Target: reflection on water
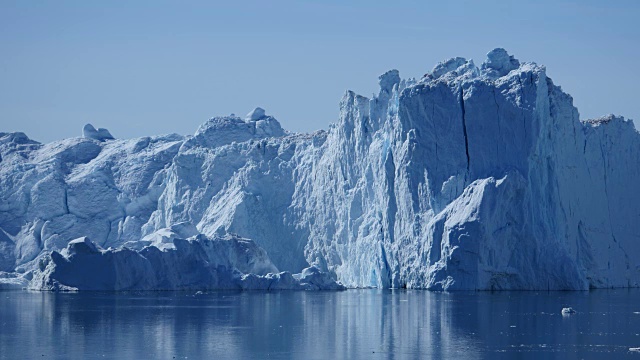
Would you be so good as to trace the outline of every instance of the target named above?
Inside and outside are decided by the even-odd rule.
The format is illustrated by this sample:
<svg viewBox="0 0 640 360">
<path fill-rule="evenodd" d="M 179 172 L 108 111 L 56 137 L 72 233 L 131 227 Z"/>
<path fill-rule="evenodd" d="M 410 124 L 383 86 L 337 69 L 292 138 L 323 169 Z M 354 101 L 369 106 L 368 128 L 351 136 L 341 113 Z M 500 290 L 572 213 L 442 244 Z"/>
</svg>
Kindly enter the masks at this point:
<svg viewBox="0 0 640 360">
<path fill-rule="evenodd" d="M 186 358 L 248 359 L 279 358 L 319 359 L 488 358 L 514 356 L 520 358 L 579 358 L 594 356 L 630 356 L 629 347 L 640 347 L 640 290 L 614 290 L 583 292 L 439 293 L 421 291 L 351 290 L 343 292 L 215 292 L 199 295 L 184 292 L 134 293 L 88 293 L 66 294 L 12 291 L 0 292 L 0 358 Z M 571 306 L 579 312 L 566 318 L 559 314 L 563 306 Z"/>
</svg>

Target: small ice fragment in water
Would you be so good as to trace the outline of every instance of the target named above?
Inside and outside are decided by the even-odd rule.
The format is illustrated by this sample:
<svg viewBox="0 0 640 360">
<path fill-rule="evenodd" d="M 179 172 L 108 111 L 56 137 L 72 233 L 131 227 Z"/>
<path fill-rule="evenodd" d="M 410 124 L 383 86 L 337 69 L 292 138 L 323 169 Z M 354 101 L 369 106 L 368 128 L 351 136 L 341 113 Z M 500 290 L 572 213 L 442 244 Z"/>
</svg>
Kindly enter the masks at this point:
<svg viewBox="0 0 640 360">
<path fill-rule="evenodd" d="M 564 315 L 575 314 L 576 312 L 573 308 L 569 307 L 565 308 L 563 308 L 561 312 Z"/>
<path fill-rule="evenodd" d="M 637 348 L 629 348 L 629 351 L 632 352 L 640 352 L 640 347 L 635 347 Z"/>
</svg>

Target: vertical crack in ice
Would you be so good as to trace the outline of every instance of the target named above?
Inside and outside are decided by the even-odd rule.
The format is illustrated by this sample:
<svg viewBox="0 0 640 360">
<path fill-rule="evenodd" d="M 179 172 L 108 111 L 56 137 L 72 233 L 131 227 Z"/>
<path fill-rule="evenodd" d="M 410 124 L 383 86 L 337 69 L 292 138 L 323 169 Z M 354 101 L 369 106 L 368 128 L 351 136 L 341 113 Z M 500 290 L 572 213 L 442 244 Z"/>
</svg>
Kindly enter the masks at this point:
<svg viewBox="0 0 640 360">
<path fill-rule="evenodd" d="M 391 270 L 388 259 L 386 251 L 384 247 L 384 243 L 380 243 L 381 257 L 383 267 L 384 267 L 381 272 L 380 277 L 381 284 L 385 287 L 389 287 L 391 284 L 390 285 L 391 274 Z M 385 277 L 383 279 L 383 273 Z"/>
<path fill-rule="evenodd" d="M 69 213 L 68 196 L 68 191 L 66 187 L 64 189 L 64 198 L 63 200 L 64 204 L 64 208 L 65 214 L 69 214 L 70 212 Z"/>
<path fill-rule="evenodd" d="M 464 91 L 462 87 L 460 89 L 460 98 L 462 117 L 463 132 L 465 144 L 465 148 L 467 163 L 467 172 L 469 172 L 470 165 L 470 161 L 468 143 L 468 139 L 466 123 L 466 117 L 464 99 Z"/>
<path fill-rule="evenodd" d="M 438 156 L 438 135 L 437 128 L 435 124 L 435 102 L 432 102 L 431 117 L 431 122 L 433 129 L 434 136 L 436 141 L 434 142 L 435 146 L 435 155 L 436 159 L 435 164 L 435 169 L 437 173 L 438 169 L 438 163 L 439 165 Z"/>
<path fill-rule="evenodd" d="M 37 220 L 34 225 L 33 229 L 34 229 L 33 233 L 36 241 L 37 246 L 41 251 L 44 247 L 44 245 L 42 239 L 42 230 L 44 223 L 45 222 L 41 220 Z M 35 254 L 34 257 L 36 256 Z"/>
<path fill-rule="evenodd" d="M 609 223 L 611 235 L 615 243 L 615 237 L 613 229 L 611 213 L 609 197 L 608 193 L 607 172 L 607 166 L 606 157 L 604 153 L 604 150 L 602 142 L 602 136 L 599 140 L 600 142 L 600 148 L 602 160 L 603 168 L 603 174 L 604 192 L 606 200 Z"/>
<path fill-rule="evenodd" d="M 493 97 L 496 108 L 496 122 L 498 130 L 498 139 L 502 139 L 500 120 L 500 107 L 497 100 L 496 95 L 495 87 L 493 88 L 492 89 Z M 496 141 L 495 147 L 496 151 L 496 161 L 498 161 L 500 157 L 499 145 L 500 141 Z"/>
<path fill-rule="evenodd" d="M 395 233 L 394 233 L 397 210 L 397 200 L 395 192 L 395 183 L 396 169 L 393 157 L 393 153 L 389 148 L 384 166 L 387 188 L 388 199 L 387 208 L 387 217 L 386 221 L 388 226 L 387 230 L 389 235 L 389 242 L 394 244 L 395 240 Z"/>
<path fill-rule="evenodd" d="M 611 213 L 610 196 L 609 198 L 608 187 L 607 175 L 608 165 L 607 158 L 605 154 L 604 146 L 602 142 L 602 138 L 606 135 L 603 134 L 599 140 L 603 166 L 604 187 L 605 199 L 606 197 L 607 210 L 611 235 L 613 241 L 623 253 L 625 257 L 625 263 L 627 271 L 630 267 L 629 262 L 629 257 L 627 253 L 618 241 L 617 241 L 612 220 L 613 220 Z"/>
<path fill-rule="evenodd" d="M 106 236 L 104 240 L 100 246 L 104 247 L 102 248 L 107 248 L 107 243 L 108 245 L 110 234 L 111 236 L 112 228 L 112 222 L 111 220 L 107 220 L 108 228 Z"/>
<path fill-rule="evenodd" d="M 520 113 L 522 120 L 522 124 L 524 139 L 526 142 L 527 134 L 526 117 L 524 113 L 524 105 L 526 101 L 525 90 L 521 79 L 518 75 L 516 78 L 520 92 L 520 94 L 517 98 L 516 103 L 519 105 Z M 529 74 L 530 86 L 534 86 L 533 74 Z"/>
</svg>

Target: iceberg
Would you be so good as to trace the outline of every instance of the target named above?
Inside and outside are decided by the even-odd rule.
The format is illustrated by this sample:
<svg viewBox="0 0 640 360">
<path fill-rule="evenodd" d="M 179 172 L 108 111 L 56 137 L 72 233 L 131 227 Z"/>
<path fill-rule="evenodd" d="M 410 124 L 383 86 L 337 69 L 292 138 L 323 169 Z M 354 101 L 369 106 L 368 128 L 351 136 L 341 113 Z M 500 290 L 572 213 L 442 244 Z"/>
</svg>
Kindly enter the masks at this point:
<svg viewBox="0 0 640 360">
<path fill-rule="evenodd" d="M 640 165 L 640 135 L 630 120 L 614 115 L 582 121 L 571 97 L 547 76 L 545 67 L 517 59 L 502 49 L 493 49 L 481 65 L 460 57 L 443 61 L 420 79 L 402 79 L 396 69 L 379 76 L 380 93 L 370 98 L 347 91 L 340 102 L 339 120 L 326 131 L 303 134 L 288 132 L 260 107 L 245 116 L 212 117 L 188 137 L 174 134 L 130 139 L 115 139 L 99 129 L 79 137 L 41 144 L 20 133 L 0 133 L 0 287 L 24 287 L 47 290 L 82 289 L 333 289 L 366 287 L 444 290 L 574 290 L 640 286 Z"/>
</svg>

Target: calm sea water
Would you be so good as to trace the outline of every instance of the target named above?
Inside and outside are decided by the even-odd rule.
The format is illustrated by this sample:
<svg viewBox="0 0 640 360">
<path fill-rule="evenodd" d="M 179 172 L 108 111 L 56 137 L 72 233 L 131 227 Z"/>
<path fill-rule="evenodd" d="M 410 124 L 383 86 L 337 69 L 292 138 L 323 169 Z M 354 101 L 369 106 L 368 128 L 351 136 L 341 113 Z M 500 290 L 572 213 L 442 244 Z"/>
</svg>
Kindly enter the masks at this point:
<svg viewBox="0 0 640 360">
<path fill-rule="evenodd" d="M 629 290 L 602 290 L 587 292 L 548 292 L 440 293 L 417 291 L 352 290 L 341 292 L 215 292 L 200 294 L 189 292 L 127 293 L 55 293 L 16 291 L 0 292 L 0 359 L 91 358 L 146 359 L 387 359 L 440 358 L 463 359 L 494 358 L 640 358 L 640 353 L 630 352 L 629 348 L 640 347 L 640 290 Z M 572 316 L 561 316 L 561 309 L 568 305 L 578 311 Z"/>
</svg>

